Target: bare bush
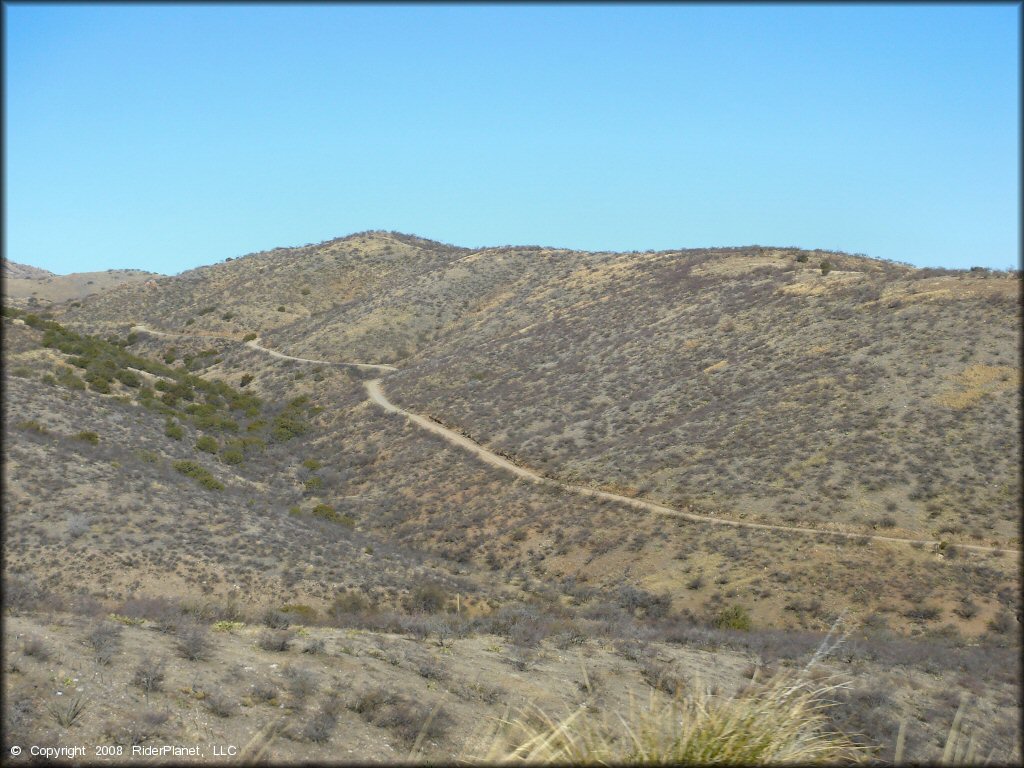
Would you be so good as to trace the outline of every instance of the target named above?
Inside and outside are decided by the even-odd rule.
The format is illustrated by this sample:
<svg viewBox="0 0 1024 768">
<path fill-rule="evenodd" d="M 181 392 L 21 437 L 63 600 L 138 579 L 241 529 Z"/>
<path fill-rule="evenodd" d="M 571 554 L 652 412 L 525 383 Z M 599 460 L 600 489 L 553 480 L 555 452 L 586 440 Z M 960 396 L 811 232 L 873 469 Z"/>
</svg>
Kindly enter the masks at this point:
<svg viewBox="0 0 1024 768">
<path fill-rule="evenodd" d="M 147 694 L 161 690 L 166 676 L 166 664 L 161 660 L 155 660 L 151 657 L 147 656 L 142 658 L 133 673 L 132 682 Z"/>
<path fill-rule="evenodd" d="M 266 651 L 279 652 L 286 652 L 289 648 L 294 636 L 292 632 L 285 630 L 266 630 L 259 635 L 257 642 L 258 647 Z"/>
<path fill-rule="evenodd" d="M 91 630 L 87 637 L 87 641 L 94 651 L 97 662 L 103 665 L 108 665 L 120 649 L 123 626 L 111 621 L 102 621 Z"/>
</svg>

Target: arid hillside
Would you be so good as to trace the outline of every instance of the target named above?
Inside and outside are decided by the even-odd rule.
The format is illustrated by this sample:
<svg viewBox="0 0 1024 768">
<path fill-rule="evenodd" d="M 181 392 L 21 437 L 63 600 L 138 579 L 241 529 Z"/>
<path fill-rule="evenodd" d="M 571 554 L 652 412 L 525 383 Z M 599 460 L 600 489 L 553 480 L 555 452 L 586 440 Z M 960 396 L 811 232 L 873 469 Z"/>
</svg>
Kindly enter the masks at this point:
<svg viewBox="0 0 1024 768">
<path fill-rule="evenodd" d="M 968 718 L 988 753 L 1020 756 L 1012 688 L 1019 683 L 1019 279 L 997 273 L 929 271 L 842 254 L 759 247 L 654 253 L 586 253 L 535 247 L 463 249 L 394 233 L 366 233 L 298 249 L 278 249 L 41 308 L 4 300 L 4 606 L 19 622 L 9 641 L 6 723 L 38 738 L 85 731 L 122 744 L 198 736 L 272 740 L 277 760 L 327 754 L 346 732 L 358 734 L 356 761 L 415 754 L 450 761 L 470 750 L 473 714 L 533 700 L 566 713 L 603 690 L 588 711 L 621 712 L 628 695 L 695 685 L 703 669 L 723 667 L 714 684 L 734 691 L 754 669 L 803 666 L 834 624 L 850 634 L 834 661 L 857 665 L 828 725 L 891 760 L 900 722 L 911 718 L 904 754 L 936 760 L 963 691 L 972 697 Z M 32 685 L 54 675 L 89 682 L 90 699 L 127 689 L 122 705 L 94 706 L 75 723 Z M 160 690 L 145 688 L 146 664 L 164 667 Z M 524 469 L 520 475 L 480 457 L 487 451 Z M 369 396 L 375 390 L 402 411 L 390 411 Z M 444 711 L 434 731 L 426 720 L 435 705 Z M 447 425 L 464 444 L 422 424 Z"/>
<path fill-rule="evenodd" d="M 5 259 L 3 263 L 3 293 L 6 301 L 13 305 L 39 308 L 61 303 L 74 301 L 109 290 L 122 284 L 143 283 L 160 276 L 155 273 L 134 269 L 120 269 L 59 275 L 34 267 L 11 262 Z"/>
<path fill-rule="evenodd" d="M 1002 273 L 924 270 L 843 254 L 760 248 L 644 253 L 587 253 L 523 247 L 471 251 L 400 235 L 368 233 L 299 249 L 270 251 L 95 297 L 63 314 L 68 323 L 102 332 L 127 332 L 129 318 L 159 330 L 241 337 L 254 331 L 268 347 L 306 358 L 397 364 L 400 370 L 385 382 L 397 403 L 438 420 L 549 476 L 730 517 L 999 546 L 1015 546 L 1021 493 L 1019 478 L 1019 281 Z"/>
</svg>

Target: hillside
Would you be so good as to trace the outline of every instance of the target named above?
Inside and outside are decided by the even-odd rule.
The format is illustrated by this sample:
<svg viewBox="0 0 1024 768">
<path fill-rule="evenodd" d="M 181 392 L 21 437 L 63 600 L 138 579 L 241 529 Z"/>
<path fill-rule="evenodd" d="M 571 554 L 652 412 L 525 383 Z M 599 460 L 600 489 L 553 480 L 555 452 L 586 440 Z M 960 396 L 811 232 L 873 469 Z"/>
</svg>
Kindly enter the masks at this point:
<svg viewBox="0 0 1024 768">
<path fill-rule="evenodd" d="M 400 364 L 386 384 L 397 402 L 460 430 L 484 445 L 551 476 L 729 516 L 865 532 L 885 528 L 896 534 L 1011 547 L 1017 538 L 1019 432 L 1006 426 L 1019 422 L 1018 281 L 1003 275 L 967 272 L 940 274 L 848 255 L 761 248 L 657 253 L 593 254 L 535 248 L 458 249 L 412 238 L 371 233 L 289 251 L 280 249 L 193 271 L 152 286 L 125 288 L 68 311 L 67 320 L 96 330 L 125 329 L 128 315 L 161 330 L 240 337 L 255 331 L 268 347 L 306 358 Z"/>
<path fill-rule="evenodd" d="M 41 279 L 56 276 L 47 270 L 10 261 L 4 257 L 2 264 L 2 277 L 5 279 Z"/>
<path fill-rule="evenodd" d="M 929 723 L 911 742 L 920 760 L 932 759 L 963 689 L 977 698 L 974 720 L 998 754 L 1020 754 L 1008 724 L 1020 713 L 1006 692 L 1019 682 L 1015 615 L 1019 615 L 1019 280 L 1004 274 L 923 270 L 844 254 L 754 247 L 651 253 L 588 253 L 538 247 L 460 248 L 405 235 L 371 232 L 296 249 L 274 249 L 169 277 L 131 283 L 31 314 L 15 301 L 4 306 L 5 584 L 25 630 L 63 648 L 80 646 L 91 615 L 131 618 L 125 637 L 136 655 L 150 646 L 167 659 L 176 691 L 190 666 L 174 656 L 176 645 L 217 622 L 242 622 L 246 629 L 216 635 L 212 653 L 276 675 L 250 644 L 290 623 L 327 643 L 328 655 L 359 681 L 383 686 L 373 651 L 401 640 L 417 660 L 435 641 L 453 668 L 451 728 L 426 751 L 441 760 L 460 755 L 475 695 L 462 669 L 489 668 L 484 646 L 508 644 L 510 675 L 524 674 L 523 700 L 561 701 L 573 653 L 595 659 L 619 704 L 632 686 L 619 680 L 626 661 L 653 688 L 682 651 L 692 671 L 724 663 L 735 682 L 740 661 L 802 665 L 840 615 L 863 690 L 888 685 L 895 693 L 872 721 L 870 695 L 847 697 L 835 724 L 891 751 L 898 719 L 915 714 Z M 244 676 L 221 682 L 236 707 L 203 733 L 253 733 L 268 725 Z M 324 690 L 325 721 L 368 720 L 359 754 L 383 758 L 380 724 L 353 705 L 344 716 Z M 281 759 L 314 753 L 299 727 L 306 709 L 288 696 L 289 724 L 274 754 Z M 40 675 L 35 656 L 14 646 L 21 659 L 13 695 Z M 153 731 L 167 737 L 192 733 L 174 718 Z M 415 674 L 388 684 L 415 689 Z M 372 391 L 410 416 L 383 408 Z M 347 652 L 358 629 L 362 651 Z"/>
<path fill-rule="evenodd" d="M 119 269 L 91 272 L 85 272 L 57 275 L 46 270 L 9 261 L 5 259 L 3 263 L 3 293 L 6 301 L 14 305 L 38 307 L 80 300 L 86 297 L 103 292 L 124 284 L 145 283 L 159 277 L 156 273 L 134 269 Z"/>
</svg>

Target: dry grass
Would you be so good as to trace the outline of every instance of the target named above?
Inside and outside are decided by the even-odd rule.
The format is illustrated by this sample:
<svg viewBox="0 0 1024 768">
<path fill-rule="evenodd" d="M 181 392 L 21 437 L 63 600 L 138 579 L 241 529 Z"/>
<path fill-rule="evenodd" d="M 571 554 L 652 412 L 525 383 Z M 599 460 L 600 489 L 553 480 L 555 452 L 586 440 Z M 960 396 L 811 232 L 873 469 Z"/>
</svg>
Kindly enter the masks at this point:
<svg viewBox="0 0 1024 768">
<path fill-rule="evenodd" d="M 786 763 L 858 763 L 867 753 L 844 736 L 829 731 L 823 710 L 829 705 L 825 698 L 834 686 L 815 687 L 802 680 L 779 678 L 759 690 L 747 689 L 729 698 L 716 697 L 703 688 L 663 701 L 652 693 L 646 705 L 612 717 L 593 714 L 584 706 L 559 721 L 536 709 L 511 721 L 503 721 L 486 752 L 476 758 L 486 762 L 601 764 L 715 764 L 756 765 Z"/>
</svg>

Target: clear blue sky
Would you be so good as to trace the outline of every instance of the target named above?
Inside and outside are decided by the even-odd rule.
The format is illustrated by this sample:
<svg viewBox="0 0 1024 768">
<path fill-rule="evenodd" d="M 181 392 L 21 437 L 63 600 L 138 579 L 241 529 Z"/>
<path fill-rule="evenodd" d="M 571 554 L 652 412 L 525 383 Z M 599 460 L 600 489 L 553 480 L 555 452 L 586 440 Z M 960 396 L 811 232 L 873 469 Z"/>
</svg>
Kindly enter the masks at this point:
<svg viewBox="0 0 1024 768">
<path fill-rule="evenodd" d="M 539 244 L 600 251 L 759 244 L 837 249 L 923 265 L 1012 267 L 1019 261 L 1019 7 L 1014 5 L 626 6 L 98 6 L 5 4 L 6 244 L 8 258 L 59 272 L 131 267 L 171 273 L 253 251 L 316 242 L 368 229 L 392 229 L 461 245 Z"/>
</svg>

